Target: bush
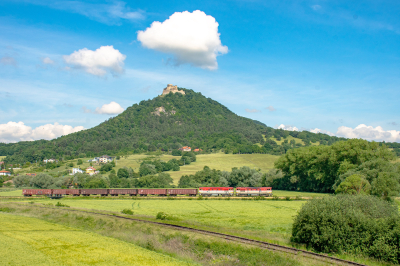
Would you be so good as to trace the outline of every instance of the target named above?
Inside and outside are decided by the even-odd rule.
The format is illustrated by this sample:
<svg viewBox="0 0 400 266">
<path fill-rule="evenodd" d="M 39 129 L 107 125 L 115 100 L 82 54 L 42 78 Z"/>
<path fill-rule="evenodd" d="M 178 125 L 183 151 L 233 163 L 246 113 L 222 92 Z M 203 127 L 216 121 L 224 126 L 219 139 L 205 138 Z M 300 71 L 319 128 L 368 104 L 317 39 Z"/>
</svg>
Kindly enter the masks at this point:
<svg viewBox="0 0 400 266">
<path fill-rule="evenodd" d="M 59 202 L 56 202 L 58 203 L 54 205 L 57 207 L 71 207 L 69 205 L 63 204 Z"/>
<path fill-rule="evenodd" d="M 338 253 L 345 252 L 364 255 L 395 263 L 400 263 L 400 251 L 398 248 L 400 244 L 400 217 L 398 211 L 398 206 L 373 196 L 357 195 L 340 195 L 318 199 L 314 199 L 306 203 L 298 213 L 293 224 L 291 241 L 298 243 L 304 243 L 308 246 L 318 251 L 327 253 L 334 252 Z"/>
<path fill-rule="evenodd" d="M 182 151 L 180 150 L 173 150 L 172 153 L 173 156 L 182 156 Z"/>
<path fill-rule="evenodd" d="M 121 213 L 131 215 L 135 214 L 134 213 L 131 209 L 125 209 L 121 211 Z"/>
<path fill-rule="evenodd" d="M 165 220 L 166 219 L 168 215 L 166 213 L 162 212 L 158 212 L 156 216 L 156 219 Z"/>
</svg>

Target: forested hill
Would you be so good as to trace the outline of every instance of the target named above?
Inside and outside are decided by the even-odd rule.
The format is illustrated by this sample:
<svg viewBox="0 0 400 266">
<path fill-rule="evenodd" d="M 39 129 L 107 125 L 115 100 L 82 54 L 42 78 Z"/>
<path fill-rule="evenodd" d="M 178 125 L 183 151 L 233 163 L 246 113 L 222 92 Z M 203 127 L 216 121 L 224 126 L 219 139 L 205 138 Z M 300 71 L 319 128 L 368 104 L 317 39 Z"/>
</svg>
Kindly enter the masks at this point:
<svg viewBox="0 0 400 266">
<path fill-rule="evenodd" d="M 160 150 L 166 151 L 186 146 L 202 149 L 204 152 L 223 149 L 227 153 L 260 153 L 283 154 L 289 149 L 317 142 L 323 144 L 330 144 L 336 142 L 339 138 L 326 135 L 307 132 L 293 132 L 274 129 L 256 121 L 236 115 L 224 106 L 213 100 L 191 90 L 178 88 L 185 91 L 185 95 L 178 93 L 155 97 L 154 99 L 143 101 L 128 108 L 121 114 L 104 122 L 93 128 L 57 138 L 49 141 L 42 140 L 29 142 L 21 142 L 9 144 L 0 144 L 0 156 L 7 156 L 6 163 L 20 163 L 40 161 L 46 158 L 60 158 L 69 159 L 79 157 L 91 157 L 105 154 L 112 155 Z M 303 144 L 286 141 L 278 145 L 279 140 L 290 135 L 302 139 Z"/>
</svg>

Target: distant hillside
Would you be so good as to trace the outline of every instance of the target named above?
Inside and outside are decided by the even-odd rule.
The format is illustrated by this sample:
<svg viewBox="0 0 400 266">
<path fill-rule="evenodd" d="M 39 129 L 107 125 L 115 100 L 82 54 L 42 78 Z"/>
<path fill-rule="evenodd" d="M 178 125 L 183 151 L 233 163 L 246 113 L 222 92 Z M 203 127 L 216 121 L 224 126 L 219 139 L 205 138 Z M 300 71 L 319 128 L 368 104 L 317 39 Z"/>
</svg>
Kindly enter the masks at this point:
<svg viewBox="0 0 400 266">
<path fill-rule="evenodd" d="M 194 148 L 200 148 L 205 152 L 222 149 L 227 153 L 255 153 L 284 154 L 287 150 L 301 146 L 303 144 L 287 141 L 279 145 L 270 138 L 280 140 L 290 136 L 303 140 L 304 145 L 309 145 L 313 143 L 329 145 L 341 139 L 323 134 L 316 134 L 309 132 L 294 132 L 274 129 L 256 121 L 236 115 L 223 105 L 213 100 L 191 90 L 178 88 L 185 91 L 185 95 L 178 93 L 171 93 L 135 104 L 116 117 L 110 119 L 93 128 L 57 138 L 49 141 L 42 140 L 29 142 L 21 142 L 9 144 L 0 144 L 0 156 L 7 156 L 6 163 L 20 163 L 40 161 L 46 158 L 59 158 L 70 159 L 80 157 L 91 157 L 104 154 L 114 155 L 132 153 L 139 153 L 158 150 L 167 151 L 184 146 L 190 146 Z"/>
</svg>

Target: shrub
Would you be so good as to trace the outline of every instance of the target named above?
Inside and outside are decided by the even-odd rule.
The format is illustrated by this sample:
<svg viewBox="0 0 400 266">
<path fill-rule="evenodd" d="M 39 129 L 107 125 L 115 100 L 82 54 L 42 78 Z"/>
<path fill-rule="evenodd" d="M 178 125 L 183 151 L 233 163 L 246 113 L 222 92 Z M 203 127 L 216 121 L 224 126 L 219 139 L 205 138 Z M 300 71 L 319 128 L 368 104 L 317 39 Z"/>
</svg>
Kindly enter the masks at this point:
<svg viewBox="0 0 400 266">
<path fill-rule="evenodd" d="M 298 243 L 304 243 L 308 246 L 318 251 L 327 253 L 334 252 L 340 253 L 347 252 L 355 254 L 360 253 L 364 255 L 395 263 L 400 263 L 400 251 L 398 248 L 400 244 L 400 217 L 398 211 L 398 206 L 373 196 L 357 195 L 340 195 L 311 200 L 307 202 L 298 213 L 293 224 L 291 241 Z"/>
<path fill-rule="evenodd" d="M 14 210 L 14 209 L 7 207 L 1 207 L 0 210 L 0 212 L 13 212 Z"/>
<path fill-rule="evenodd" d="M 59 202 L 56 202 L 58 203 L 54 205 L 57 207 L 71 207 L 69 205 L 63 204 Z"/>
<path fill-rule="evenodd" d="M 125 209 L 121 211 L 121 213 L 131 215 L 135 214 L 134 213 L 131 209 Z"/>
<path fill-rule="evenodd" d="M 158 212 L 156 216 L 156 219 L 165 220 L 166 219 L 168 215 L 166 213 L 162 212 Z"/>
</svg>

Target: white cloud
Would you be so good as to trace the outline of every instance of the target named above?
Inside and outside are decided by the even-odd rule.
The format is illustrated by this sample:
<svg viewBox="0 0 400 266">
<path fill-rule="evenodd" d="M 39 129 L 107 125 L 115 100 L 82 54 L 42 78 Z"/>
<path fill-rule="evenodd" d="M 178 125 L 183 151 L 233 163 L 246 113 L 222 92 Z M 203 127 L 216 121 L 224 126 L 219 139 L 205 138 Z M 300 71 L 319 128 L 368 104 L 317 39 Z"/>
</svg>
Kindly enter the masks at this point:
<svg viewBox="0 0 400 266">
<path fill-rule="evenodd" d="M 291 131 L 299 131 L 299 129 L 297 127 L 288 125 L 280 124 L 282 125 L 278 126 L 278 129 L 281 129 Z"/>
<path fill-rule="evenodd" d="M 154 21 L 151 26 L 144 31 L 138 31 L 137 39 L 141 42 L 144 47 L 160 51 L 164 53 L 172 54 L 177 65 L 188 63 L 194 66 L 206 69 L 213 70 L 218 68 L 217 56 L 228 53 L 228 47 L 221 44 L 220 35 L 218 31 L 218 24 L 214 17 L 210 16 L 199 10 L 191 12 L 186 11 L 182 12 L 176 12 L 163 22 Z"/>
<path fill-rule="evenodd" d="M 108 104 L 104 104 L 101 108 L 96 108 L 95 113 L 102 114 L 118 114 L 123 112 L 125 110 L 119 104 L 113 101 Z"/>
<path fill-rule="evenodd" d="M 16 60 L 15 59 L 15 58 L 9 56 L 5 56 L 1 58 L 0 61 L 1 64 L 8 65 L 16 66 L 17 64 Z"/>
<path fill-rule="evenodd" d="M 57 123 L 40 126 L 33 129 L 29 126 L 27 126 L 22 122 L 13 122 L 11 121 L 6 124 L 0 124 L 0 142 L 8 143 L 12 142 L 25 141 L 30 141 L 42 139 L 50 140 L 58 137 L 83 130 L 85 128 L 82 126 L 73 127 L 68 125 L 61 125 Z"/>
<path fill-rule="evenodd" d="M 85 16 L 93 20 L 103 23 L 111 25 L 117 25 L 121 24 L 121 19 L 132 21 L 140 20 L 144 18 L 143 12 L 139 10 L 140 11 L 133 11 L 128 7 L 127 7 L 125 2 L 119 1 L 113 1 L 109 4 L 107 3 L 102 4 L 83 2 L 78 1 L 48 0 L 30 0 L 29 2 L 33 4 L 46 6 L 50 8 L 67 11 Z"/>
<path fill-rule="evenodd" d="M 125 70 L 123 68 L 126 55 L 121 54 L 118 50 L 113 48 L 113 46 L 102 46 L 94 51 L 84 48 L 74 52 L 70 55 L 63 56 L 66 63 L 72 65 L 76 68 L 80 68 L 85 70 L 88 73 L 98 76 L 103 76 L 107 74 L 107 70 L 114 74 L 117 73 L 121 73 Z"/>
<path fill-rule="evenodd" d="M 255 109 L 254 109 L 246 109 L 244 110 L 248 113 L 257 113 L 262 111 Z"/>
<path fill-rule="evenodd" d="M 342 126 L 338 128 L 336 135 L 341 136 L 348 138 L 360 138 L 368 140 L 382 141 L 395 142 L 400 142 L 400 131 L 392 130 L 385 131 L 381 126 L 374 127 L 365 125 L 366 124 L 360 124 L 354 129 L 350 127 Z"/>
<path fill-rule="evenodd" d="M 317 128 L 313 129 L 307 130 L 313 133 L 321 133 L 326 134 L 332 136 L 336 135 L 335 134 L 326 130 L 322 130 Z"/>
<path fill-rule="evenodd" d="M 270 111 L 271 112 L 276 111 L 276 110 L 273 106 L 269 106 L 264 109 L 266 109 Z"/>
<path fill-rule="evenodd" d="M 42 59 L 42 62 L 45 64 L 54 64 L 54 61 L 49 58 L 50 57 L 46 57 Z"/>
</svg>

